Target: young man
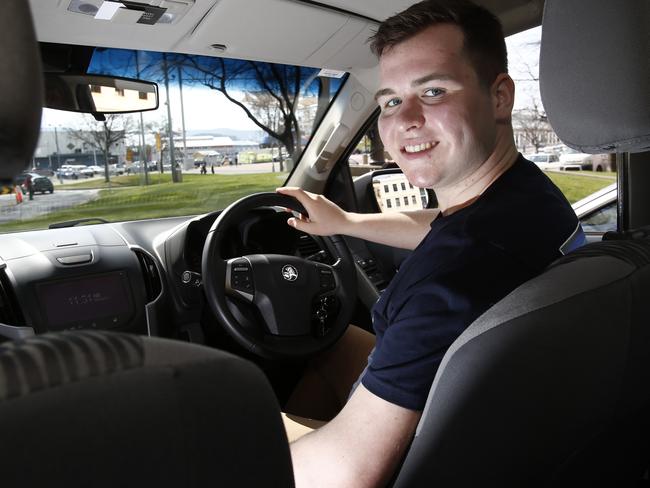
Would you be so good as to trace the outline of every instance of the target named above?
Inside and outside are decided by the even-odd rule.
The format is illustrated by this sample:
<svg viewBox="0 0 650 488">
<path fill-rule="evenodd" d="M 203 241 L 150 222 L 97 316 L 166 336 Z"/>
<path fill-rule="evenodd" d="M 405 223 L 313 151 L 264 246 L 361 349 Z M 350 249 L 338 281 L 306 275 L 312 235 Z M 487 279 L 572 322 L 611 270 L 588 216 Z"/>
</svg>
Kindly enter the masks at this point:
<svg viewBox="0 0 650 488">
<path fill-rule="evenodd" d="M 440 206 L 437 210 L 391 214 L 357 214 L 346 212 L 323 197 L 295 189 L 279 190 L 295 197 L 306 207 L 309 219 L 289 219 L 289 224 L 310 233 L 324 235 L 339 233 L 414 250 L 372 310 L 377 342 L 360 382 L 339 414 L 331 422 L 291 444 L 297 487 L 338 486 L 381 486 L 391 478 L 413 435 L 437 369 L 446 350 L 471 322 L 514 288 L 539 273 L 556 258 L 585 241 L 575 214 L 562 194 L 538 168 L 519 155 L 514 144 L 511 121 L 515 85 L 508 75 L 505 44 L 499 21 L 486 10 L 464 0 L 426 0 L 385 21 L 372 40 L 372 48 L 379 57 L 381 83 L 375 97 L 381 109 L 379 131 L 385 147 L 414 186 L 434 189 Z"/>
</svg>

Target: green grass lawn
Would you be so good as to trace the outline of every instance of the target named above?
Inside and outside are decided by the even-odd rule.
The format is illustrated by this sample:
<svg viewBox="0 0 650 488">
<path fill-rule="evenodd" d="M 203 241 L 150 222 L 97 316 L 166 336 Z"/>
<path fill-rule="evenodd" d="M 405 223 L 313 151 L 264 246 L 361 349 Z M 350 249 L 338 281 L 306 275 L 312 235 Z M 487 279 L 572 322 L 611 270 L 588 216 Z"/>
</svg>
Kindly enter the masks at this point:
<svg viewBox="0 0 650 488">
<path fill-rule="evenodd" d="M 62 184 L 57 186 L 58 189 L 72 189 L 121 188 L 137 186 L 141 186 L 144 181 L 144 176 L 139 174 L 133 175 L 111 176 L 110 182 L 106 182 L 102 179 L 84 180 L 78 182 Z M 171 183 L 171 173 L 162 174 L 157 172 L 151 172 L 148 174 L 150 185 L 167 183 Z M 197 176 L 204 177 L 208 175 L 201 175 L 192 174 L 188 175 L 183 175 L 183 182 L 194 181 Z M 210 177 L 214 175 L 209 175 Z"/>
<path fill-rule="evenodd" d="M 0 225 L 0 232 L 42 228 L 46 228 L 50 223 L 85 218 L 97 217 L 110 221 L 118 221 L 200 214 L 225 208 L 228 204 L 248 194 L 265 191 L 272 191 L 286 180 L 286 173 L 275 173 L 232 175 L 212 175 L 184 174 L 182 183 L 172 184 L 170 174 L 151 173 L 149 186 L 139 186 L 142 177 L 138 175 L 125 175 L 112 178 L 110 185 L 100 180 L 83 181 L 78 183 L 62 185 L 56 189 L 89 188 L 100 188 L 99 198 L 87 203 L 61 211 L 50 213 L 41 217 L 11 222 Z M 572 203 L 606 186 L 615 181 L 615 175 L 605 175 L 591 176 L 587 173 L 569 173 L 547 172 L 546 174 L 556 183 Z"/>
<path fill-rule="evenodd" d="M 561 190 L 570 202 L 573 203 L 615 182 L 616 180 L 616 173 L 598 173 L 591 175 L 587 172 L 574 173 L 546 172 L 546 174 Z"/>
<path fill-rule="evenodd" d="M 287 173 L 266 173 L 247 175 L 183 175 L 183 183 L 171 183 L 170 175 L 151 174 L 154 184 L 147 186 L 132 186 L 138 183 L 140 177 L 136 175 L 114 177 L 111 182 L 111 189 L 102 189 L 97 199 L 65 210 L 51 213 L 37 218 L 11 222 L 0 225 L 0 231 L 10 231 L 41 228 L 46 228 L 50 223 L 85 218 L 97 217 L 110 221 L 133 220 L 199 214 L 224 208 L 230 203 L 242 197 L 256 192 L 271 191 L 283 184 L 287 177 Z M 104 188 L 106 183 L 96 180 L 67 185 L 56 188 Z"/>
</svg>

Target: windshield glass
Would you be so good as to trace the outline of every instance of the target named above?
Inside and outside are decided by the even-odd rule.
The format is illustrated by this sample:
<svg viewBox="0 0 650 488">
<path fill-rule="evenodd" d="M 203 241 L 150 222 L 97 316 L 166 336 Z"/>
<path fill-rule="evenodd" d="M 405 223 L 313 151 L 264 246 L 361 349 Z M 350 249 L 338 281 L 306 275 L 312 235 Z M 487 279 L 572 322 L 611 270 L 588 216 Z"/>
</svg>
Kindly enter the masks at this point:
<svg viewBox="0 0 650 488">
<path fill-rule="evenodd" d="M 168 53 L 96 48 L 88 69 L 89 73 L 141 79 L 158 83 L 160 107 L 154 111 L 106 116 L 106 121 L 97 121 L 92 115 L 44 109 L 39 142 L 30 168 L 25 170 L 33 177 L 17 179 L 12 188 L 3 189 L 1 231 L 47 228 L 51 224 L 82 219 L 117 221 L 199 214 L 220 209 L 248 194 L 273 190 L 284 183 L 336 93 L 345 80 L 345 73 L 262 62 Z"/>
</svg>

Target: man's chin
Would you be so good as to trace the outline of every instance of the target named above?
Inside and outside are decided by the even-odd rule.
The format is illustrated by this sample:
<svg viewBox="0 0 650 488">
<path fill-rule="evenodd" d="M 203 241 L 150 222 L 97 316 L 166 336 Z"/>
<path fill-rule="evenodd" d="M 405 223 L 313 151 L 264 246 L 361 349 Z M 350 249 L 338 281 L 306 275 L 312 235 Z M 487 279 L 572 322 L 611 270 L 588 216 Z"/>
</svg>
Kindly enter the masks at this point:
<svg viewBox="0 0 650 488">
<path fill-rule="evenodd" d="M 432 188 L 436 184 L 437 180 L 430 175 L 423 175 L 416 172 L 412 172 L 406 171 L 402 168 L 403 172 L 410 184 L 415 187 L 422 188 Z"/>
</svg>

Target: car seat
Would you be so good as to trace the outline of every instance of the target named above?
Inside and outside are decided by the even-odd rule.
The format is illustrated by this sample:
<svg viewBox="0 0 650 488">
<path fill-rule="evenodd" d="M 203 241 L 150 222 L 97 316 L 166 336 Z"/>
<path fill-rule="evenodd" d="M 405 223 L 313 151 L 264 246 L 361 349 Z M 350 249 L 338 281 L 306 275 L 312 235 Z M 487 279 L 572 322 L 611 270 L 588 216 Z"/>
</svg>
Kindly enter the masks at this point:
<svg viewBox="0 0 650 488">
<path fill-rule="evenodd" d="M 555 262 L 541 275 L 517 288 L 475 321 L 451 346 L 438 370 L 413 441 L 392 486 L 402 488 L 441 486 L 469 487 L 641 486 L 650 456 L 650 299 L 650 233 L 643 231 L 614 234 L 612 239 L 587 245 Z M 588 153 L 643 151 L 650 146 L 649 76 L 648 29 L 650 22 L 650 4 L 642 0 L 547 0 L 544 7 L 540 68 L 541 95 L 552 127 L 567 145 Z"/>
<path fill-rule="evenodd" d="M 288 443 L 275 396 L 261 371 L 250 362 L 216 350 L 175 341 L 108 332 L 84 331 L 36 336 L 0 344 L 0 469 L 3 487 L 67 486 L 118 487 L 294 486 Z M 30 163 L 39 133 L 42 102 L 42 70 L 27 0 L 3 0 L 0 29 L 0 180 L 10 181 Z"/>
</svg>

